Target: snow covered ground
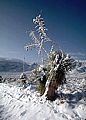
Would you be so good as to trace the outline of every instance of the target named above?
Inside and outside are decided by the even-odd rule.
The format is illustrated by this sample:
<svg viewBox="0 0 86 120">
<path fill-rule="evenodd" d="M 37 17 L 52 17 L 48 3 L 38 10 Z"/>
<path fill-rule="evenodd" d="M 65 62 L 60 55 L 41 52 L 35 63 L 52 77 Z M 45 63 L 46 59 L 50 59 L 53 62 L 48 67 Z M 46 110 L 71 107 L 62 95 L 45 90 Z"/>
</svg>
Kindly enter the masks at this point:
<svg viewBox="0 0 86 120">
<path fill-rule="evenodd" d="M 35 90 L 33 85 L 29 85 L 26 89 L 24 89 L 15 85 L 0 83 L 0 120 L 86 120 L 86 73 L 79 75 L 81 74 L 75 73 L 77 74 L 71 73 L 73 74 L 68 74 L 67 79 L 67 84 L 66 84 L 60 89 L 61 93 L 58 93 L 62 95 L 62 98 L 58 98 L 53 102 L 48 101 L 43 95 L 41 98 Z"/>
</svg>

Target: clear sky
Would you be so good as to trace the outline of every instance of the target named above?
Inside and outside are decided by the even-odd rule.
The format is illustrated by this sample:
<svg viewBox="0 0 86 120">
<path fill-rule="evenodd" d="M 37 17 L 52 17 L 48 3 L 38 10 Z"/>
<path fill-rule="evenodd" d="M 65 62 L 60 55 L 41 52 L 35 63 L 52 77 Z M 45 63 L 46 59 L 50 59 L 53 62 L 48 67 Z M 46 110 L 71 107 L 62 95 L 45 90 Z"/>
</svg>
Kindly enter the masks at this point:
<svg viewBox="0 0 86 120">
<path fill-rule="evenodd" d="M 42 16 L 44 17 L 46 26 L 47 26 L 48 30 L 48 34 L 49 36 L 56 44 L 57 50 L 59 44 L 59 48 L 60 48 L 66 52 L 79 58 L 81 58 L 86 59 L 86 0 L 0 0 L 0 57 L 14 58 L 23 59 L 24 55 L 26 56 L 26 61 L 31 62 L 38 61 L 36 60 L 40 57 L 38 55 L 37 57 L 37 52 L 34 50 L 30 52 L 26 52 L 24 49 L 24 45 L 30 41 L 32 41 L 26 33 L 27 30 L 32 30 L 33 28 L 32 18 L 33 18 L 40 13 L 41 9 L 42 11 Z"/>
</svg>

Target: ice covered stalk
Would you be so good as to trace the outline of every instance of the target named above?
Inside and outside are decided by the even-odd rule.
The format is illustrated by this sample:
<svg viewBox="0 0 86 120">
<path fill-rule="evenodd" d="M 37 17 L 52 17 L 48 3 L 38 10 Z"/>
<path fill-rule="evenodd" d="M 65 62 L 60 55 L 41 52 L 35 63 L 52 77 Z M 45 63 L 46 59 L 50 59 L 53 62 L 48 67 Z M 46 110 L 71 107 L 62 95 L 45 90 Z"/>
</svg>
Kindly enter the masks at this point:
<svg viewBox="0 0 86 120">
<path fill-rule="evenodd" d="M 35 24 L 35 30 L 30 31 L 29 37 L 30 36 L 32 38 L 33 42 L 31 44 L 27 44 L 25 47 L 28 52 L 29 49 L 36 48 L 37 48 L 38 52 L 38 54 L 42 54 L 41 53 L 43 50 L 44 52 L 48 57 L 48 54 L 44 47 L 44 43 L 51 41 L 48 37 L 46 32 L 47 30 L 45 26 L 45 24 L 44 20 L 41 16 L 40 14 L 38 17 L 37 15 L 35 19 L 33 19 L 33 23 Z"/>
</svg>

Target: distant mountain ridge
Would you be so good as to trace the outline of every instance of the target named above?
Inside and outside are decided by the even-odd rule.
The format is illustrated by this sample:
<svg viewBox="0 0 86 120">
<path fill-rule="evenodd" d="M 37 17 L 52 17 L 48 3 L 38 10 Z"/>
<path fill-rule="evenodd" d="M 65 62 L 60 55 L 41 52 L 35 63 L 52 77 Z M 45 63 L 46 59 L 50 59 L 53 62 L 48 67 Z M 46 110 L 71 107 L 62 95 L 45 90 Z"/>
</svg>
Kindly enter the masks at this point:
<svg viewBox="0 0 86 120">
<path fill-rule="evenodd" d="M 23 61 L 19 59 L 14 59 L 4 58 L 0 58 L 0 72 L 23 72 Z M 77 62 L 77 66 L 75 71 L 79 72 L 80 73 L 86 72 L 86 60 L 80 60 Z M 39 65 L 37 63 L 29 64 L 25 62 L 24 63 L 24 71 L 30 71 L 37 67 Z"/>
<path fill-rule="evenodd" d="M 80 73 L 86 72 L 86 60 L 79 60 L 77 66 L 76 71 Z"/>
<path fill-rule="evenodd" d="M 23 61 L 18 59 L 12 59 L 4 58 L 0 58 L 0 72 L 22 72 L 23 70 Z M 28 63 L 24 62 L 24 71 L 30 71 L 37 67 L 37 63 L 34 63 L 30 65 Z"/>
</svg>

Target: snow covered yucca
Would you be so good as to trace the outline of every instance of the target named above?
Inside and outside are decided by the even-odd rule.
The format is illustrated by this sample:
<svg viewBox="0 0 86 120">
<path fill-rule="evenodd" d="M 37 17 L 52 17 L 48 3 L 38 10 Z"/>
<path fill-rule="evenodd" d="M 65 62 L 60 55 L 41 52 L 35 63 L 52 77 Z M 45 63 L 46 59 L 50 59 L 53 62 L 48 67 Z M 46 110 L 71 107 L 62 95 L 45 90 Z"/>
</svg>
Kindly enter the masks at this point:
<svg viewBox="0 0 86 120">
<path fill-rule="evenodd" d="M 27 51 L 30 47 L 31 49 L 33 48 L 37 48 L 38 50 L 38 52 L 39 56 L 42 52 L 42 51 L 46 54 L 46 58 L 45 62 L 46 61 L 43 65 L 44 66 L 41 66 L 34 71 L 35 77 L 35 79 L 39 81 L 39 86 L 38 90 L 40 91 L 40 95 L 43 95 L 45 93 L 46 89 L 46 82 L 50 84 L 47 85 L 48 90 L 47 88 L 47 98 L 50 100 L 54 100 L 56 98 L 56 94 L 55 92 L 58 88 L 58 86 L 63 84 L 65 81 L 65 76 L 66 72 L 72 69 L 73 67 L 74 69 L 75 63 L 74 59 L 73 59 L 67 54 L 65 54 L 62 50 L 54 51 L 52 48 L 51 51 L 49 53 L 45 50 L 44 45 L 44 43 L 48 42 L 52 42 L 52 46 L 51 49 L 53 46 L 53 42 L 49 39 L 47 34 L 46 31 L 47 31 L 44 20 L 41 16 L 42 15 L 39 15 L 34 18 L 36 19 L 33 19 L 33 23 L 35 24 L 35 31 L 31 31 L 30 34 L 30 36 L 34 42 L 34 44 L 32 41 L 32 43 L 25 46 L 25 47 Z M 48 81 L 50 82 L 47 82 Z"/>
<path fill-rule="evenodd" d="M 64 84 L 66 80 L 65 76 L 67 72 L 73 69 L 76 65 L 76 63 L 74 59 L 72 58 L 67 54 L 63 53 L 63 51 L 61 50 L 57 51 L 54 51 L 50 52 L 44 63 L 44 65 L 40 65 L 40 67 L 36 69 L 35 70 L 34 72 L 36 76 L 36 80 L 40 81 L 39 82 L 39 91 L 42 96 L 45 92 L 46 90 L 46 86 L 47 88 L 48 86 L 47 97 L 49 100 L 54 100 L 56 97 L 56 92 L 55 92 L 58 88 L 59 86 Z M 47 86 L 46 84 L 47 80 L 48 81 L 49 81 Z"/>
</svg>

